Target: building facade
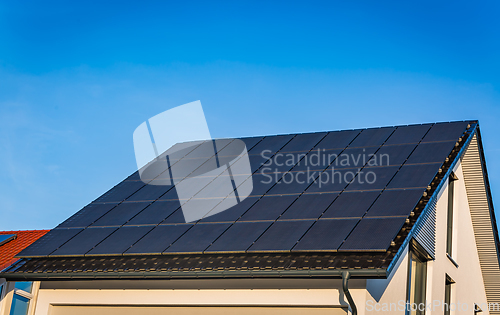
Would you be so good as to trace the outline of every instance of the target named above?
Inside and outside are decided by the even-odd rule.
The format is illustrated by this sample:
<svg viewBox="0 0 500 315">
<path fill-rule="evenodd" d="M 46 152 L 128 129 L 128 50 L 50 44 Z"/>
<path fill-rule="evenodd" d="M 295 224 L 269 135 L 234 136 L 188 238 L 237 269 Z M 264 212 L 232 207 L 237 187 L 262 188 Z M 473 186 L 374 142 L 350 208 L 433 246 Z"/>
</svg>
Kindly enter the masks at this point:
<svg viewBox="0 0 500 315">
<path fill-rule="evenodd" d="M 107 254 L 92 254 L 147 209 L 142 210 L 108 234 L 104 233 L 110 226 L 91 227 L 114 210 L 87 221 L 89 210 L 84 209 L 38 242 L 19 255 L 20 259 L 0 274 L 3 279 L 2 314 L 163 314 L 167 312 L 174 314 L 344 314 L 500 314 L 500 280 L 498 235 L 477 121 L 391 127 L 333 134 L 328 150 L 344 139 L 342 151 L 363 152 L 375 147 L 374 152 L 389 152 L 394 164 L 370 166 L 367 161 L 357 170 L 373 170 L 382 182 L 361 186 L 352 180 L 339 192 L 329 184 L 320 190 L 309 185 L 297 194 L 293 185 L 275 190 L 280 179 L 270 184 L 256 202 L 236 214 L 234 221 L 226 226 L 222 215 L 229 216 L 236 206 L 212 219 L 195 223 L 169 241 L 168 237 L 172 230 L 184 228 L 186 223 L 171 222 L 157 224 L 138 238 L 113 240 Z M 308 134 L 300 135 L 305 141 L 299 141 L 296 135 L 276 149 L 275 156 L 281 152 L 292 152 L 293 143 L 306 143 L 305 157 L 333 133 L 328 133 L 312 144 Z M 16 294 L 30 300 L 29 308 L 19 312 L 10 310 Z M 257 179 L 265 161 L 251 167 L 255 194 L 260 188 Z M 98 239 L 78 253 L 75 238 L 89 229 L 84 239 L 76 239 L 80 245 L 93 238 Z M 279 215 L 269 221 L 262 218 L 280 206 Z M 139 245 L 147 249 L 142 253 L 127 253 Z M 271 149 L 274 138 L 265 143 L 263 138 L 256 141 Z M 268 226 L 256 237 L 252 233 L 262 225 Z M 258 145 L 248 140 L 249 155 Z M 146 228 L 145 224 L 129 227 L 129 235 L 136 228 Z M 273 199 L 271 206 L 264 205 L 263 198 Z M 123 221 L 124 211 L 112 220 Z M 297 162 L 286 172 L 293 172 L 301 162 Z M 162 233 L 148 239 L 160 227 Z M 153 249 L 158 241 L 162 252 Z M 85 221 L 88 226 L 80 228 L 78 224 Z M 113 250 L 124 247 L 118 255 Z M 201 243 L 203 250 L 193 249 Z M 278 229 L 279 223 L 287 229 Z"/>
</svg>

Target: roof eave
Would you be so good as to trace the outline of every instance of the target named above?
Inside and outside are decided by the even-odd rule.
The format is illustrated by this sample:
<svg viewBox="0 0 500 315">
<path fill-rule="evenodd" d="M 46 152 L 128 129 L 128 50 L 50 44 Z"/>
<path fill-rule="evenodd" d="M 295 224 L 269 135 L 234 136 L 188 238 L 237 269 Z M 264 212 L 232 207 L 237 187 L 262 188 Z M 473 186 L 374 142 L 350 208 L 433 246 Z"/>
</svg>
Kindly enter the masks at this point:
<svg viewBox="0 0 500 315">
<path fill-rule="evenodd" d="M 57 273 L 32 273 L 28 274 L 4 273 L 0 273 L 0 278 L 4 278 L 9 281 L 49 281 L 72 280 L 110 280 L 114 279 L 141 280 L 164 279 L 162 280 L 175 279 L 210 279 L 233 278 L 337 278 L 341 279 L 343 272 L 348 271 L 353 279 L 360 278 L 364 279 L 373 278 L 385 279 L 388 275 L 387 269 L 335 269 L 333 270 L 249 270 L 244 271 L 236 270 L 193 271 L 167 271 L 153 272 L 149 271 L 139 272 L 113 272 L 105 273 L 101 272 Z"/>
</svg>

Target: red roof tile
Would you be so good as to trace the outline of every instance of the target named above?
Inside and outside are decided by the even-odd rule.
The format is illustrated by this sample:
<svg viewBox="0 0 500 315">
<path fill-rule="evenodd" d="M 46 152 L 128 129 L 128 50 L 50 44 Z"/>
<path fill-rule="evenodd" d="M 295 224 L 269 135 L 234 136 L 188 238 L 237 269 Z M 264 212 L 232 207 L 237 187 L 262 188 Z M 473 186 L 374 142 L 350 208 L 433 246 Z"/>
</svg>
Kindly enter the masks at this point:
<svg viewBox="0 0 500 315">
<path fill-rule="evenodd" d="M 25 231 L 0 231 L 0 235 L 9 234 L 16 234 L 17 238 L 6 243 L 0 246 L 0 271 L 4 269 L 19 259 L 13 257 L 30 245 L 38 239 L 47 233 L 50 230 L 27 230 Z"/>
</svg>

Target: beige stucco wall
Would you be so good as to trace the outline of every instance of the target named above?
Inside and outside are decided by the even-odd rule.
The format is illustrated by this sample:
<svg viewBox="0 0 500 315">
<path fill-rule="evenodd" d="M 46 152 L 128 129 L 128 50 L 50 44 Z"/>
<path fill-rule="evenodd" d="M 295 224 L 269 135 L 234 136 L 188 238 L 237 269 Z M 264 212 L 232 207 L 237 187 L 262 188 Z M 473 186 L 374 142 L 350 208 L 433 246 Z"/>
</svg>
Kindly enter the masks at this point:
<svg viewBox="0 0 500 315">
<path fill-rule="evenodd" d="M 263 306 L 267 305 L 274 306 L 313 305 L 340 305 L 338 300 L 339 294 L 338 290 L 285 290 L 170 290 L 45 290 L 40 290 L 35 314 L 40 315 L 49 314 L 50 305 L 153 305 L 160 306 L 183 305 L 187 306 L 196 305 L 258 305 Z"/>
</svg>

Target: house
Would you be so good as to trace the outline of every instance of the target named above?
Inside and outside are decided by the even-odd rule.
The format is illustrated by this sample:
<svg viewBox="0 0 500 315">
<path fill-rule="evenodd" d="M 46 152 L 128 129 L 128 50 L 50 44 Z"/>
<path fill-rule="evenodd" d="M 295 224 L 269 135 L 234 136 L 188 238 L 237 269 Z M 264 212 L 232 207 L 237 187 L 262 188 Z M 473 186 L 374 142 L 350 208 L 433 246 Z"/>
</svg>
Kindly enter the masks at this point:
<svg viewBox="0 0 500 315">
<path fill-rule="evenodd" d="M 453 122 L 259 137 L 241 138 L 249 155 L 243 156 L 226 143 L 198 142 L 184 145 L 183 153 L 175 159 L 162 159 L 163 174 L 174 177 L 172 169 L 175 165 L 203 165 L 216 161 L 217 169 L 226 168 L 210 182 L 218 181 L 216 186 L 202 181 L 213 168 L 196 173 L 200 180 L 189 185 L 193 190 L 206 193 L 187 199 L 179 198 L 174 185 L 148 183 L 139 172 L 134 173 L 17 255 L 19 259 L 0 274 L 8 282 L 32 282 L 37 297 L 28 314 L 81 314 L 246 314 L 500 314 L 499 241 L 478 121 Z M 250 162 L 249 173 L 232 170 L 238 155 Z M 186 209 L 200 209 L 201 219 L 187 221 Z M 240 194 L 239 187 L 251 187 L 251 192 Z M 228 183 L 232 185 L 231 192 L 219 188 Z M 208 155 L 203 146 L 214 149 Z M 5 307 L 2 314 L 12 314 Z"/>
<path fill-rule="evenodd" d="M 14 257 L 23 250 L 48 232 L 50 230 L 25 230 L 21 231 L 0 231 L 0 271 L 4 269 L 20 259 Z M 6 283 L 6 281 L 0 277 L 0 314 L 8 313 L 8 309 L 15 307 L 11 305 L 14 305 L 20 310 L 27 308 L 30 300 L 34 298 L 32 291 L 32 282 L 16 282 Z"/>
</svg>

